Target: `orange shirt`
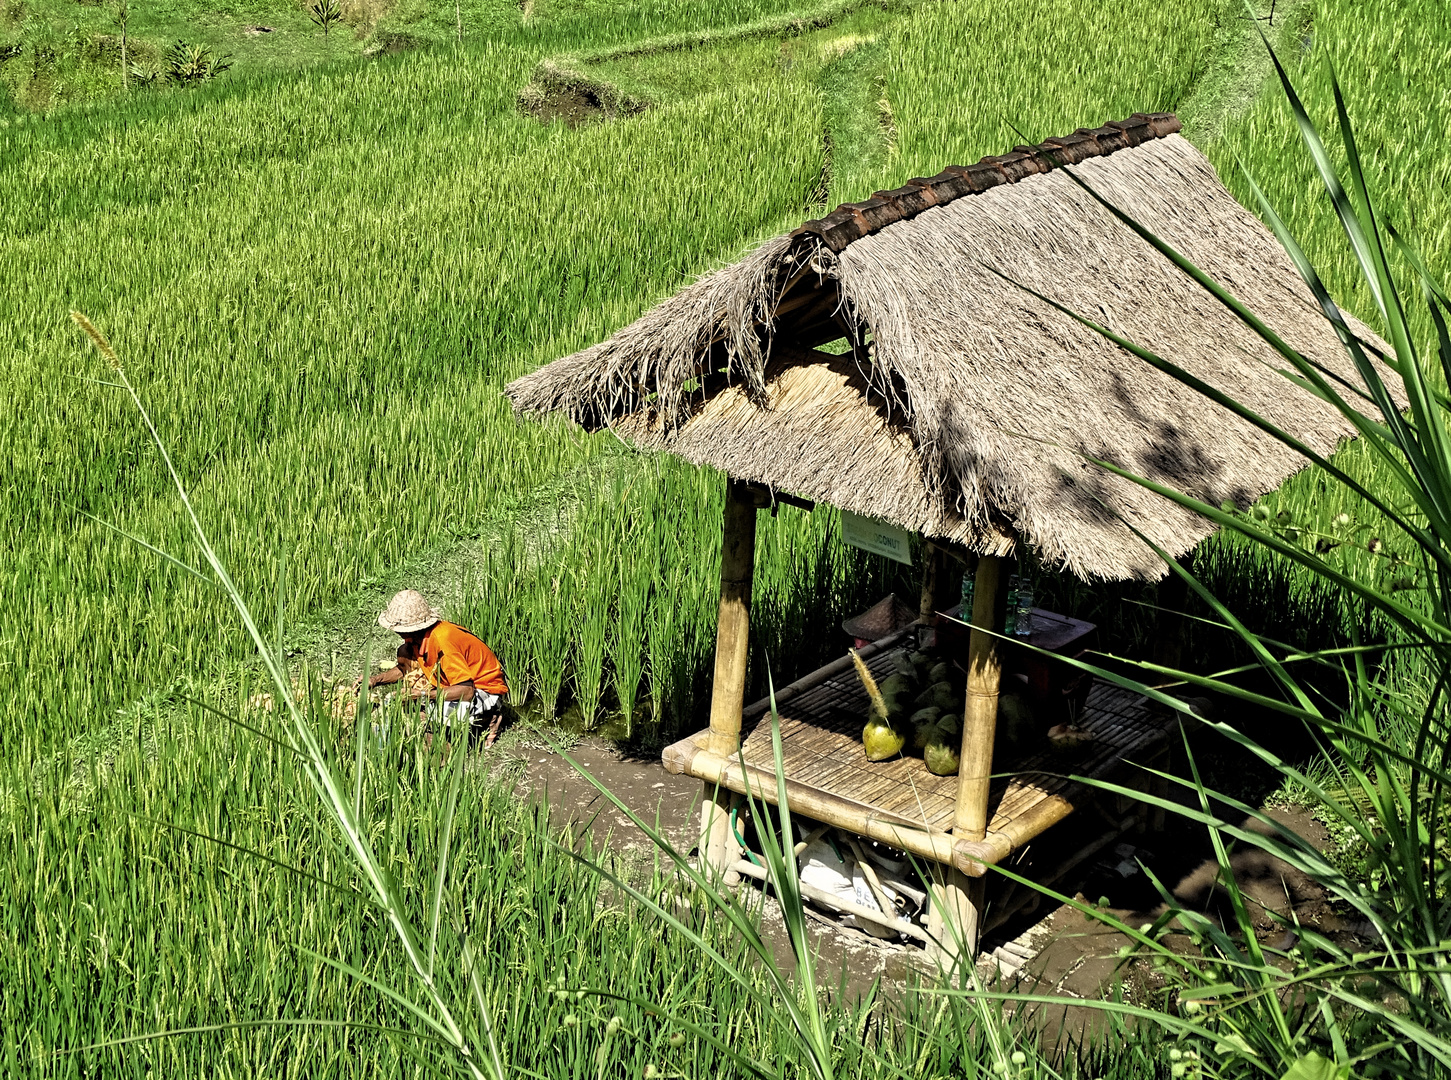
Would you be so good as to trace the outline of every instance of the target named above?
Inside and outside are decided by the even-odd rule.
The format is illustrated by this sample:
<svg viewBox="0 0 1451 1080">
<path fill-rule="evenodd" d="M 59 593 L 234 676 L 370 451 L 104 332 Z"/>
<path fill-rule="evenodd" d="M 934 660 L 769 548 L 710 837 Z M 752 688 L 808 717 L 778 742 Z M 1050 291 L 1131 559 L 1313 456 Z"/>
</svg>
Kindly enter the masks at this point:
<svg viewBox="0 0 1451 1080">
<path fill-rule="evenodd" d="M 400 658 L 417 660 L 433 686 L 439 688 L 470 682 L 478 689 L 490 694 L 503 695 L 508 692 L 501 665 L 493 652 L 484 642 L 462 627 L 441 620 L 433 626 L 425 636 L 416 657 L 403 657 L 404 650 L 400 650 Z"/>
</svg>

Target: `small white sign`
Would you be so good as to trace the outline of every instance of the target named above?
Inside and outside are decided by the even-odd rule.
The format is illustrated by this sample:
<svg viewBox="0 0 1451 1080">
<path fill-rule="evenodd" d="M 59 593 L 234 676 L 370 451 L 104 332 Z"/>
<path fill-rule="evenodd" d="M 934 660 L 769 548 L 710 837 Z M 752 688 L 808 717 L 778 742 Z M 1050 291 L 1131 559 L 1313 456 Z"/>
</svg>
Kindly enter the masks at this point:
<svg viewBox="0 0 1451 1080">
<path fill-rule="evenodd" d="M 841 510 L 840 515 L 842 540 L 847 544 L 894 560 L 907 565 L 912 565 L 909 533 L 898 526 L 867 517 L 861 516 L 846 510 Z"/>
</svg>

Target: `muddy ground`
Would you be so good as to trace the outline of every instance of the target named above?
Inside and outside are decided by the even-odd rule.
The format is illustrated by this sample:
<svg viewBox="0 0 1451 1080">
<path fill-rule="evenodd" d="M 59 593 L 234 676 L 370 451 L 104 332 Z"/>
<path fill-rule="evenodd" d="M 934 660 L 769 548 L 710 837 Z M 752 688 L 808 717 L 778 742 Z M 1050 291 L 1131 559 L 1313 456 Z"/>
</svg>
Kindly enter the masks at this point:
<svg viewBox="0 0 1451 1080">
<path fill-rule="evenodd" d="M 984 941 L 978 971 L 1009 986 L 1081 999 L 1099 999 L 1120 984 L 1129 998 L 1151 1003 L 1159 984 L 1147 967 L 1124 968 L 1117 955 L 1127 939 L 1069 906 L 1044 898 L 1037 906 L 990 933 Z M 1201 828 L 1174 821 L 1172 814 L 1163 832 L 1130 833 L 1092 857 L 1056 887 L 1067 895 L 1100 903 L 1131 926 L 1151 921 L 1164 907 L 1150 874 L 1184 903 L 1212 914 L 1228 914 L 1208 838 Z M 549 738 L 523 726 L 508 733 L 491 753 L 491 769 L 514 777 L 519 798 L 547 798 L 554 824 L 589 830 L 598 846 L 606 846 L 627 866 L 648 867 L 654 845 L 555 749 Z M 701 786 L 698 780 L 666 773 L 657 755 L 633 754 L 602 740 L 585 737 L 569 748 L 570 755 L 636 813 L 658 826 L 681 851 L 695 843 Z M 820 912 L 813 920 L 819 954 L 818 980 L 854 996 L 865 992 L 880 978 L 888 993 L 931 969 L 920 947 L 879 941 Z M 1292 868 L 1253 849 L 1231 853 L 1237 880 L 1255 908 L 1258 934 L 1267 944 L 1288 947 L 1284 919 L 1294 918 L 1340 935 L 1355 930 L 1340 923 L 1320 887 Z M 1203 765 L 1241 783 L 1240 796 L 1269 793 L 1271 777 L 1259 777 L 1231 758 L 1216 762 L 1213 751 L 1203 754 Z M 1326 840 L 1322 826 L 1303 811 L 1277 810 L 1273 816 L 1318 845 Z M 1088 843 L 1095 827 L 1086 817 L 1057 826 L 1059 844 Z M 766 927 L 788 967 L 790 951 L 774 901 L 766 902 Z M 1074 1034 L 1095 1022 L 1085 1011 L 1067 1018 Z M 1053 1030 L 1063 1023 L 1062 1009 L 1047 1021 Z"/>
</svg>

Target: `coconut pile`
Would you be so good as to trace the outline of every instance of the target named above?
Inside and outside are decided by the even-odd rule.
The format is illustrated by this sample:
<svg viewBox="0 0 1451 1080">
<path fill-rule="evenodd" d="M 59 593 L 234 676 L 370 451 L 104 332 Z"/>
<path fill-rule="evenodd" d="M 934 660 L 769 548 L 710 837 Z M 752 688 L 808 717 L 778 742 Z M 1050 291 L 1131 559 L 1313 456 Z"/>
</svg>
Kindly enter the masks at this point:
<svg viewBox="0 0 1451 1080">
<path fill-rule="evenodd" d="M 955 775 L 959 769 L 966 674 L 960 666 L 925 652 L 902 649 L 890 656 L 891 673 L 878 684 L 855 650 L 850 654 L 869 699 L 862 741 L 868 761 L 886 761 L 906 752 L 921 756 L 929 771 L 938 776 Z M 1014 687 L 1010 676 L 998 698 L 995 747 L 1005 755 L 1018 755 L 1046 742 L 1055 750 L 1071 753 L 1091 742 L 1093 735 L 1070 724 L 1058 724 L 1046 729 L 1027 693 Z"/>
</svg>

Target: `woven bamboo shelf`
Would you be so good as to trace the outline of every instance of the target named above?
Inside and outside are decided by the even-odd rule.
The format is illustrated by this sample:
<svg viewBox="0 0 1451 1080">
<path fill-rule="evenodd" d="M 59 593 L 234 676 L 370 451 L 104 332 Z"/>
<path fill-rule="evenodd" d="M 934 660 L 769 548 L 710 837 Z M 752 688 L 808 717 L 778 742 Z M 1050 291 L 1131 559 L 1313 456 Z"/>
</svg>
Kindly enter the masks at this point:
<svg viewBox="0 0 1451 1080">
<path fill-rule="evenodd" d="M 1046 749 L 1012 762 L 994 761 L 994 773 L 1012 772 L 994 781 L 990 789 L 988 831 L 982 841 L 955 840 L 951 833 L 959 778 L 933 776 L 919 758 L 908 757 L 868 763 L 859 737 L 867 707 L 866 695 L 849 661 L 830 664 L 787 687 L 778 697 L 787 797 L 794 811 L 978 876 L 1087 802 L 1090 791 L 1060 773 L 1107 779 L 1125 770 L 1126 761 L 1149 762 L 1161 753 L 1178 720 L 1151 710 L 1143 696 L 1095 681 L 1078 724 L 1097 736 L 1080 754 L 1065 759 Z M 739 759 L 725 760 L 708 751 L 706 730 L 665 748 L 664 767 L 743 793 L 775 803 L 777 792 L 769 711 L 759 703 L 746 711 L 746 723 L 757 721 L 743 742 L 744 772 Z M 896 641 L 890 639 L 863 651 L 867 665 L 880 680 L 887 673 Z"/>
</svg>

